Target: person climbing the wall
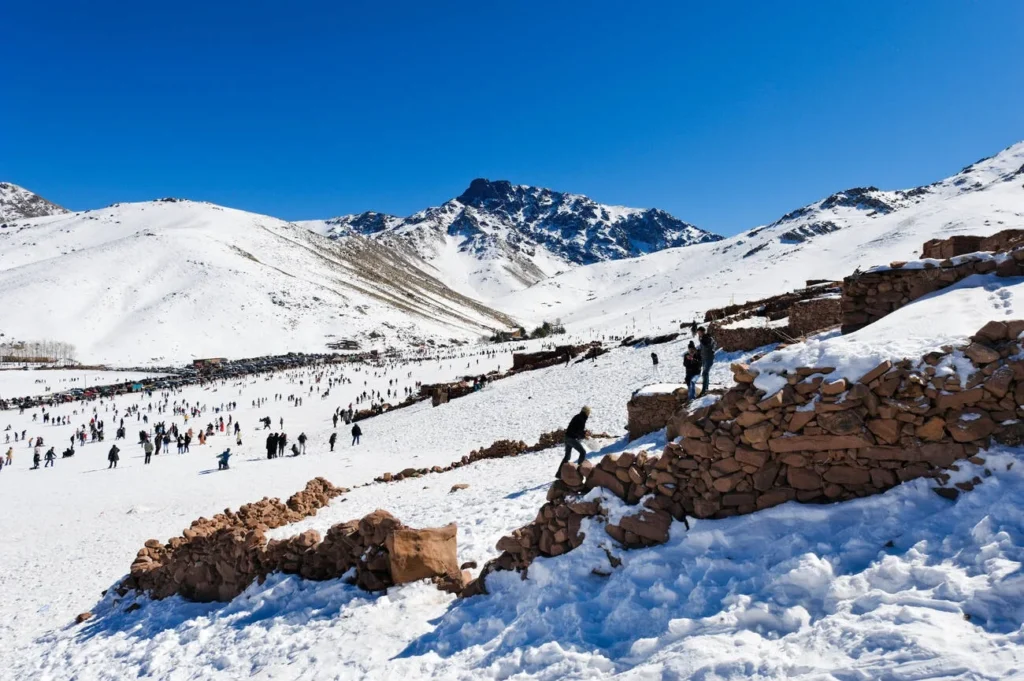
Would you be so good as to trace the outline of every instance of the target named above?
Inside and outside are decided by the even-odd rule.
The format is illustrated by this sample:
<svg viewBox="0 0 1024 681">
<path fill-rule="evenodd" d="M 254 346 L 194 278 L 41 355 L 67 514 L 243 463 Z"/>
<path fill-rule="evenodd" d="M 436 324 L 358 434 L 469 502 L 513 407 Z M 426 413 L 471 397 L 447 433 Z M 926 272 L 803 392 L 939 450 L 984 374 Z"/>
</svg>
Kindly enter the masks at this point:
<svg viewBox="0 0 1024 681">
<path fill-rule="evenodd" d="M 570 421 L 565 434 L 565 451 L 564 456 L 556 472 L 556 478 L 560 478 L 560 471 L 562 466 L 569 461 L 572 451 L 575 450 L 580 454 L 576 465 L 582 464 L 585 459 L 587 453 L 581 441 L 586 436 L 586 424 L 591 411 L 588 406 L 584 406 L 579 413 L 574 416 Z"/>
</svg>

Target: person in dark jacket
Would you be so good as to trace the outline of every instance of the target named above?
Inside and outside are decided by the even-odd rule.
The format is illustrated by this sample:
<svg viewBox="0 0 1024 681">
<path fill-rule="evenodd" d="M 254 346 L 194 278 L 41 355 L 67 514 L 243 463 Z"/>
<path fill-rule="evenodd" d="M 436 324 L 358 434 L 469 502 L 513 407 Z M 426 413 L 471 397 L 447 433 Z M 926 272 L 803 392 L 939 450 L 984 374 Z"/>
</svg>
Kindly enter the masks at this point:
<svg viewBox="0 0 1024 681">
<path fill-rule="evenodd" d="M 111 448 L 108 454 L 108 460 L 109 462 L 108 469 L 112 468 L 116 468 L 119 460 L 119 449 L 115 443 Z"/>
<path fill-rule="evenodd" d="M 271 433 L 266 440 L 267 459 L 272 459 L 276 457 L 278 448 L 277 439 L 277 433 Z"/>
<path fill-rule="evenodd" d="M 655 352 L 651 352 L 651 357 L 653 366 L 656 367 L 658 366 L 659 362 L 658 356 Z"/>
<path fill-rule="evenodd" d="M 333 431 L 329 438 L 330 451 L 333 452 L 337 439 L 337 433 Z"/>
<path fill-rule="evenodd" d="M 44 467 L 53 467 L 55 464 L 56 454 L 54 450 L 54 447 L 50 447 L 47 451 L 44 456 L 45 462 Z"/>
<path fill-rule="evenodd" d="M 354 424 L 351 432 L 353 439 L 352 446 L 359 444 L 360 438 L 362 433 L 361 429 L 358 424 Z"/>
<path fill-rule="evenodd" d="M 589 407 L 584 406 L 579 413 L 572 418 L 566 430 L 565 438 L 564 442 L 565 446 L 565 452 L 562 460 L 556 473 L 556 478 L 560 477 L 560 471 L 562 466 L 569 461 L 572 451 L 575 450 L 580 454 L 576 465 L 582 464 L 585 458 L 587 453 L 581 441 L 586 436 L 586 423 L 591 411 Z"/>
<path fill-rule="evenodd" d="M 704 327 L 699 327 L 697 333 L 700 346 L 700 354 L 703 366 L 702 377 L 702 396 L 707 393 L 709 386 L 709 376 L 717 347 L 714 340 Z"/>
<path fill-rule="evenodd" d="M 685 380 L 688 390 L 688 396 L 690 400 L 696 397 L 697 381 L 701 374 L 703 364 L 695 344 L 690 340 L 687 351 L 684 355 L 683 362 L 686 376 Z"/>
<path fill-rule="evenodd" d="M 232 455 L 230 448 L 228 448 L 218 456 L 218 470 L 229 470 L 229 460 Z"/>
<path fill-rule="evenodd" d="M 307 437 L 303 431 L 297 438 L 300 450 L 303 455 L 306 454 L 306 449 L 305 444 L 307 440 Z"/>
</svg>

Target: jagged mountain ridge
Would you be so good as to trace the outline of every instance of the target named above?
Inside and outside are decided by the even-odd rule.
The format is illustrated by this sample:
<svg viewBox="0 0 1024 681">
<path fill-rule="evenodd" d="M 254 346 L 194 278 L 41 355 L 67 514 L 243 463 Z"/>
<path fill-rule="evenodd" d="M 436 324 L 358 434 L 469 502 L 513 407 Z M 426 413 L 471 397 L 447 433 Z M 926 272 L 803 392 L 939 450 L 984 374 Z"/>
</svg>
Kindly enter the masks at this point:
<svg viewBox="0 0 1024 681">
<path fill-rule="evenodd" d="M 31 218 L 70 213 L 67 209 L 47 200 L 31 191 L 12 183 L 0 182 L 0 222 L 24 218 Z"/>
<path fill-rule="evenodd" d="M 311 221 L 303 224 L 337 240 L 357 233 L 379 239 L 398 249 L 413 252 L 438 269 L 436 275 L 461 292 L 487 300 L 529 286 L 545 278 L 577 266 L 638 256 L 669 248 L 716 241 L 722 238 L 657 209 L 638 209 L 600 204 L 585 196 L 524 185 L 478 178 L 459 196 L 439 206 L 425 209 L 405 218 L 371 211 L 322 221 Z"/>
<path fill-rule="evenodd" d="M 1017 177 L 1024 177 L 1024 166 L 1019 165 L 1023 143 L 1018 143 L 994 156 L 984 158 L 965 167 L 955 175 L 933 183 L 908 189 L 881 190 L 874 186 L 853 188 L 837 192 L 817 202 L 809 204 L 788 213 L 769 225 L 751 230 L 747 236 L 755 236 L 763 231 L 777 233 L 780 242 L 793 244 L 801 243 L 820 235 L 834 232 L 865 220 L 872 220 L 908 209 L 929 200 L 948 198 L 980 191 L 999 183 L 1010 181 Z"/>
<path fill-rule="evenodd" d="M 838 279 L 860 268 L 917 258 L 925 241 L 959 234 L 990 235 L 1005 229 L 1024 229 L 1024 142 L 1020 142 L 943 180 L 916 188 L 884 191 L 871 187 L 841 191 L 791 212 L 776 221 L 716 242 L 680 249 L 668 249 L 629 260 L 603 262 L 569 271 L 490 303 L 526 322 L 558 317 L 570 328 L 600 329 L 613 334 L 632 334 L 634 324 L 659 320 L 670 324 L 702 318 L 705 310 L 764 297 L 802 287 L 808 279 Z"/>
</svg>

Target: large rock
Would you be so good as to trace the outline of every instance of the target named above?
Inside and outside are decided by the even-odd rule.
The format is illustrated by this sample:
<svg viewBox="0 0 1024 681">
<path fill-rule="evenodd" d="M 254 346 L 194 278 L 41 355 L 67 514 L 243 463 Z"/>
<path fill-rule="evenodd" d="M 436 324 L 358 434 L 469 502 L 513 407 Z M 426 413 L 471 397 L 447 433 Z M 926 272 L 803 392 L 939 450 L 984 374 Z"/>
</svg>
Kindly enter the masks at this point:
<svg viewBox="0 0 1024 681">
<path fill-rule="evenodd" d="M 406 528 L 394 530 L 387 538 L 385 543 L 388 553 L 389 569 L 394 584 L 402 584 L 426 578 L 448 576 L 454 578 L 461 574 L 457 557 L 457 525 L 452 523 L 444 527 L 421 529 Z"/>
</svg>

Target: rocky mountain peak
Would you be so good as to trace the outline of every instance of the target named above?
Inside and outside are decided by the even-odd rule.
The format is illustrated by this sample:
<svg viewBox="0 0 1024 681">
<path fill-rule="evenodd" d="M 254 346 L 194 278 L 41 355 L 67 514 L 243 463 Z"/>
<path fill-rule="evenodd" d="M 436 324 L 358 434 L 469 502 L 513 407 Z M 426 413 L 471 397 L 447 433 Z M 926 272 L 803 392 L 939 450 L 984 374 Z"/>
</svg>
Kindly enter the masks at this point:
<svg viewBox="0 0 1024 681">
<path fill-rule="evenodd" d="M 0 182 L 0 221 L 42 217 L 52 215 L 67 214 L 68 210 L 43 198 L 27 189 L 11 183 Z"/>
</svg>

